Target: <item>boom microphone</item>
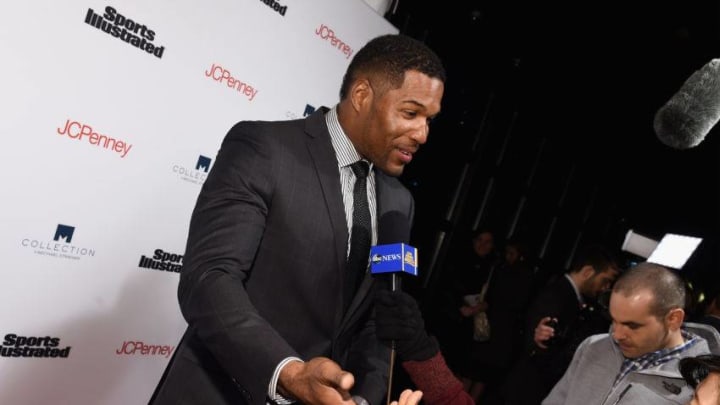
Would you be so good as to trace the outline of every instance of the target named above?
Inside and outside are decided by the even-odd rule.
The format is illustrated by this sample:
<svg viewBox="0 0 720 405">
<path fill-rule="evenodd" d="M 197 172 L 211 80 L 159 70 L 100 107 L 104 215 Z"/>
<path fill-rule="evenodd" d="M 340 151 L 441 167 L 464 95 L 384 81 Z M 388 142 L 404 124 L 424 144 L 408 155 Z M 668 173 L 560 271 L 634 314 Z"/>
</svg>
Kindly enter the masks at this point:
<svg viewBox="0 0 720 405">
<path fill-rule="evenodd" d="M 654 127 L 657 137 L 666 145 L 676 149 L 687 149 L 697 146 L 720 119 L 720 59 L 713 59 L 690 76 L 681 87 L 679 91 L 662 107 L 658 110 L 654 118 Z"/>
</svg>

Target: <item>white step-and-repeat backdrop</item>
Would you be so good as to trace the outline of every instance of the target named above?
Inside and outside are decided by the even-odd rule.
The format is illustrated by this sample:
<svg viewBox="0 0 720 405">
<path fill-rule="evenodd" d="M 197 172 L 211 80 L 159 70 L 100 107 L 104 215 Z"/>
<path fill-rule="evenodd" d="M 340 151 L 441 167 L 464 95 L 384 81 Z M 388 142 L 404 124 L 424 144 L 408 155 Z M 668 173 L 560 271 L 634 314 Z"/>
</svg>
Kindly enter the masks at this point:
<svg viewBox="0 0 720 405">
<path fill-rule="evenodd" d="M 45 405 L 146 404 L 186 325 L 177 305 L 176 290 L 190 216 L 198 193 L 226 132 L 240 119 L 299 119 L 321 105 L 331 106 L 337 101 L 342 75 L 353 54 L 373 36 L 398 31 L 361 0 L 266 0 L 158 1 L 120 0 L 115 2 L 30 0 L 0 4 L 0 136 L 2 206 L 0 223 L 0 404 Z"/>
</svg>

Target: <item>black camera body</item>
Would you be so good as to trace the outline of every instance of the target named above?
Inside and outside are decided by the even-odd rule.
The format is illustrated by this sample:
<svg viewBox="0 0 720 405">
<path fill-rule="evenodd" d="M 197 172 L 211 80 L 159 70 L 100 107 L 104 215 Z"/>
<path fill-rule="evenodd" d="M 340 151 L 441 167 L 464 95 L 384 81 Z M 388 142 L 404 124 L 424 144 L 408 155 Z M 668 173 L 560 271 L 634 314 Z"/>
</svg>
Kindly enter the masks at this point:
<svg viewBox="0 0 720 405">
<path fill-rule="evenodd" d="M 565 340 L 568 330 L 567 324 L 562 327 L 557 320 L 554 318 L 544 324 L 551 327 L 554 329 L 554 335 L 549 339 L 544 342 L 546 346 L 550 347 L 559 343 Z"/>
</svg>

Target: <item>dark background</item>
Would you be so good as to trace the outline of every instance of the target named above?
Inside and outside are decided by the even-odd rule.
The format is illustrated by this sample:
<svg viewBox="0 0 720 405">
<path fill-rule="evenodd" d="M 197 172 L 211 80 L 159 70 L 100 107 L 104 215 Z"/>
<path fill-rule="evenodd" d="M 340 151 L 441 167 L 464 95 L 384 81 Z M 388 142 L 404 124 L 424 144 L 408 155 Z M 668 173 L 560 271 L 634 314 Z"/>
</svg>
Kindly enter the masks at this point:
<svg viewBox="0 0 720 405">
<path fill-rule="evenodd" d="M 420 150 L 401 178 L 415 195 L 417 210 L 411 241 L 419 249 L 420 277 L 406 281 L 406 287 L 422 296 L 432 293 L 453 255 L 468 246 L 471 230 L 492 227 L 501 240 L 507 237 L 521 238 L 529 245 L 539 275 L 564 272 L 577 247 L 597 241 L 619 251 L 628 229 L 659 241 L 665 233 L 685 234 L 705 239 L 681 271 L 699 292 L 711 292 L 720 287 L 718 252 L 720 169 L 720 128 L 714 128 L 700 145 L 679 151 L 661 143 L 652 127 L 654 114 L 696 70 L 720 54 L 720 2 L 679 1 L 662 3 L 578 2 L 574 4 L 525 3 L 514 1 L 396 1 L 384 16 L 403 33 L 424 41 L 442 57 L 448 73 L 442 113 L 432 124 L 428 143 Z M 621 254 L 625 261 L 641 260 L 629 254 Z"/>
</svg>

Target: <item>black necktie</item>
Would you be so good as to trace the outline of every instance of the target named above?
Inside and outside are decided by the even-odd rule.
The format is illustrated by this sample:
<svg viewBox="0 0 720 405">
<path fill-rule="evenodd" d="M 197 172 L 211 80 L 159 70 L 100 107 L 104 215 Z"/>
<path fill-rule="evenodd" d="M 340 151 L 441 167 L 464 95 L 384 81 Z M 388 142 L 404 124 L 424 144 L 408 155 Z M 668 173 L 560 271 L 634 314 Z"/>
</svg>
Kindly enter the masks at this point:
<svg viewBox="0 0 720 405">
<path fill-rule="evenodd" d="M 345 282 L 345 310 L 348 307 L 367 269 L 370 245 L 371 245 L 371 219 L 367 197 L 367 177 L 369 169 L 368 163 L 362 160 L 354 163 L 350 166 L 356 177 L 353 193 L 353 216 L 351 233 L 350 238 L 350 250 L 347 264 Z"/>
</svg>

